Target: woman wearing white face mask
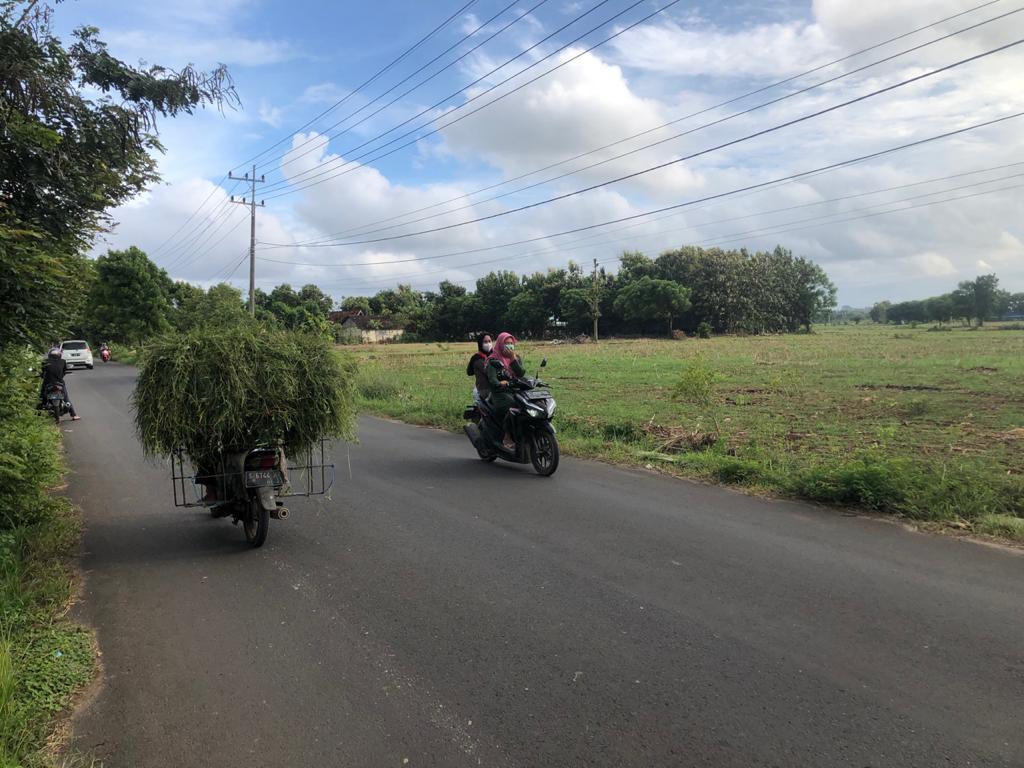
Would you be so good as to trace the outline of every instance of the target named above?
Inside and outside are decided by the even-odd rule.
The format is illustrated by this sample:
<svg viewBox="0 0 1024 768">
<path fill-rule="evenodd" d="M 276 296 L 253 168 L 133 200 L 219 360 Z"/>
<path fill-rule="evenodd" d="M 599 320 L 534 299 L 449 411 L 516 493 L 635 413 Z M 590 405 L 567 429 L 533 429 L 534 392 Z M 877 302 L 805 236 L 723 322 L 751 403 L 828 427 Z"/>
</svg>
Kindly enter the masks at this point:
<svg viewBox="0 0 1024 768">
<path fill-rule="evenodd" d="M 510 380 L 525 376 L 525 371 L 521 359 L 515 353 L 516 338 L 508 332 L 501 332 L 488 359 L 487 373 L 491 393 L 490 402 L 498 425 L 503 425 L 505 416 L 515 399 L 510 389 Z M 492 441 L 496 443 L 500 441 L 505 449 L 510 451 L 515 450 L 515 443 L 510 435 L 505 431 L 504 435 L 497 433 L 491 435 Z"/>
<path fill-rule="evenodd" d="M 493 348 L 493 342 L 490 334 L 484 333 L 477 337 L 478 350 L 470 359 L 466 370 L 467 376 L 475 376 L 475 386 L 473 395 L 474 401 L 477 405 L 489 395 L 490 387 L 486 371 L 488 358 Z"/>
</svg>

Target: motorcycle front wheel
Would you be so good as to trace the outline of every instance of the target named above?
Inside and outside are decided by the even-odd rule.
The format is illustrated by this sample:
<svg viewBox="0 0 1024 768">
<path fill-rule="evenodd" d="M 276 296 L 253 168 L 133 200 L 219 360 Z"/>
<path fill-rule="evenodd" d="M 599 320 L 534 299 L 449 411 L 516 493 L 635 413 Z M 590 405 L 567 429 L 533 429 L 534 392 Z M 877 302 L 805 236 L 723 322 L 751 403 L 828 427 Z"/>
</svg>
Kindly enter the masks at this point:
<svg viewBox="0 0 1024 768">
<path fill-rule="evenodd" d="M 546 431 L 539 431 L 534 433 L 531 440 L 530 453 L 531 462 L 536 472 L 542 476 L 551 476 L 556 470 L 559 463 L 559 447 L 554 434 Z"/>
<path fill-rule="evenodd" d="M 263 545 L 267 537 L 269 526 L 269 512 L 260 502 L 259 498 L 255 494 L 250 496 L 243 524 L 243 528 L 247 541 L 254 549 Z"/>
</svg>

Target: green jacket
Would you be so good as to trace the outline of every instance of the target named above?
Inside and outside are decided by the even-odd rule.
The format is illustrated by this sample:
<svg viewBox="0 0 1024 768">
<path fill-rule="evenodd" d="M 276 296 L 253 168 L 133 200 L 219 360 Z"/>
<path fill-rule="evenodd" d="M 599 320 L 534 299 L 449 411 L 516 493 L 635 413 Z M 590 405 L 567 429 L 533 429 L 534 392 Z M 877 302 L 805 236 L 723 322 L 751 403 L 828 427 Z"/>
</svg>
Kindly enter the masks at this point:
<svg viewBox="0 0 1024 768">
<path fill-rule="evenodd" d="M 514 399 L 513 395 L 509 389 L 501 386 L 499 375 L 505 369 L 498 360 L 490 359 L 487 366 L 487 376 L 491 391 L 490 402 L 495 409 L 502 411 L 508 408 L 512 403 Z M 514 375 L 518 377 L 525 376 L 525 369 L 522 364 L 521 359 L 517 356 L 512 362 L 510 367 Z"/>
</svg>

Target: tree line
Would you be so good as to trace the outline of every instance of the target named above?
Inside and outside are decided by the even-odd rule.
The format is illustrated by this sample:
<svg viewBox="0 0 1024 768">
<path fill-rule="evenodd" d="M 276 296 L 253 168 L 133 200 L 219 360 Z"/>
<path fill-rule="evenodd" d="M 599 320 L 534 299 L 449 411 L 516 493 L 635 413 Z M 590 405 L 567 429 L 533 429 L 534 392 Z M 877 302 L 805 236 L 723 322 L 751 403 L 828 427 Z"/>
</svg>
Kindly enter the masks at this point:
<svg viewBox="0 0 1024 768">
<path fill-rule="evenodd" d="M 960 282 L 955 290 L 945 294 L 924 299 L 899 302 L 882 301 L 875 304 L 869 313 L 872 320 L 878 323 L 898 323 L 926 322 L 945 323 L 960 322 L 965 325 L 975 323 L 980 326 L 987 321 L 1010 315 L 1024 315 L 1024 293 L 1013 293 L 1000 289 L 998 277 L 992 274 L 978 276 L 973 280 Z"/>
<path fill-rule="evenodd" d="M 703 326 L 717 333 L 777 333 L 809 330 L 812 323 L 835 305 L 835 287 L 820 266 L 780 246 L 771 251 L 724 250 L 686 246 L 651 258 L 637 251 L 622 254 L 619 271 L 613 275 L 602 269 L 588 274 L 578 263 L 521 276 L 506 270 L 492 272 L 476 280 L 475 291 L 445 280 L 437 291 L 419 292 L 404 284 L 370 295 L 345 298 L 342 309 L 387 317 L 405 329 L 408 337 L 421 340 L 459 340 L 474 331 L 508 329 L 522 336 L 538 338 L 548 334 L 578 334 L 591 333 L 596 319 L 600 335 L 635 334 L 671 334 L 674 329 L 694 334 Z"/>
<path fill-rule="evenodd" d="M 87 264 L 83 280 L 85 301 L 71 324 L 71 332 L 88 339 L 136 344 L 168 331 L 186 332 L 204 322 L 225 326 L 247 319 L 247 305 L 239 289 L 226 283 L 217 284 L 207 289 L 182 281 L 174 281 L 136 246 L 124 250 L 110 251 Z M 335 302 L 317 286 L 309 284 L 297 290 L 284 283 L 268 293 L 257 288 L 255 297 L 256 321 L 288 330 L 302 330 L 322 333 L 330 330 L 327 317 Z"/>
</svg>

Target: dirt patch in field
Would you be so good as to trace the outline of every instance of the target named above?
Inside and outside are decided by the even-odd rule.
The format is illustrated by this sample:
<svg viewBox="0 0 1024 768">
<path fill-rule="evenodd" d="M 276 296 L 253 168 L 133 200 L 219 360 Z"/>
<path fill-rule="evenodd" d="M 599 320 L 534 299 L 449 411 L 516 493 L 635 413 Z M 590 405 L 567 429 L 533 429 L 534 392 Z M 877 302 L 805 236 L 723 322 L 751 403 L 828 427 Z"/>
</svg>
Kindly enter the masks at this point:
<svg viewBox="0 0 1024 768">
<path fill-rule="evenodd" d="M 698 430 L 693 430 L 682 427 L 669 427 L 648 422 L 644 427 L 644 431 L 657 441 L 657 451 L 669 454 L 704 450 L 715 444 L 717 438 L 714 434 Z"/>
<path fill-rule="evenodd" d="M 966 369 L 971 372 L 988 373 L 996 373 L 1000 369 L 993 367 L 983 366 L 979 366 Z"/>
<path fill-rule="evenodd" d="M 918 392 L 939 392 L 946 391 L 941 387 L 926 385 L 908 385 L 886 384 L 862 384 L 857 387 L 861 389 L 876 390 L 911 391 Z"/>
</svg>

